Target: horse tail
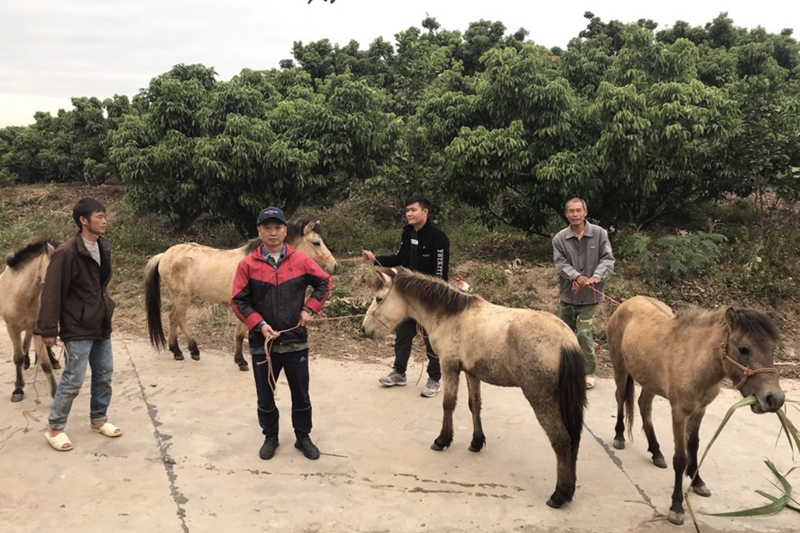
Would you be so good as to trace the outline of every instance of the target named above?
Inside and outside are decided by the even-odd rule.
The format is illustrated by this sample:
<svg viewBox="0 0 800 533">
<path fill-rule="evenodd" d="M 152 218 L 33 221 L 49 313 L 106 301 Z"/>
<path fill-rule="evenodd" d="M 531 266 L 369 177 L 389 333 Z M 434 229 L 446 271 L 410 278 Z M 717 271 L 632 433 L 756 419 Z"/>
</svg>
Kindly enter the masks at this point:
<svg viewBox="0 0 800 533">
<path fill-rule="evenodd" d="M 147 328 L 151 344 L 157 349 L 165 349 L 167 343 L 164 335 L 161 317 L 161 296 L 159 266 L 163 253 L 154 256 L 149 260 L 145 268 L 146 305 L 147 315 Z"/>
<path fill-rule="evenodd" d="M 626 418 L 627 430 L 629 440 L 633 441 L 633 435 L 632 431 L 635 415 L 634 400 L 635 386 L 633 377 L 629 374 L 628 374 L 626 382 L 624 398 L 625 418 Z"/>
<path fill-rule="evenodd" d="M 583 424 L 583 416 L 586 405 L 586 391 L 584 354 L 578 346 L 570 347 L 564 346 L 561 350 L 558 378 L 555 393 L 559 403 L 560 412 L 562 421 L 570 437 L 573 457 L 577 457 L 578 448 Z"/>
</svg>

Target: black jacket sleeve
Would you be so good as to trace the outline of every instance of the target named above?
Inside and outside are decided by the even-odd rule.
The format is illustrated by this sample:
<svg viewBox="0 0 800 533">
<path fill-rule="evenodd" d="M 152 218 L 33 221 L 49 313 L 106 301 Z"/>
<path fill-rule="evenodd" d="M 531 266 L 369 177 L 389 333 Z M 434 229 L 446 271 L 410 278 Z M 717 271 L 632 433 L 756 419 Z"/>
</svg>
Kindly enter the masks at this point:
<svg viewBox="0 0 800 533">
<path fill-rule="evenodd" d="M 402 234 L 401 241 L 398 251 L 394 254 L 390 255 L 376 256 L 375 266 L 394 267 L 403 265 L 403 261 L 408 258 L 410 251 L 410 232 L 408 227 L 404 227 Z"/>
</svg>

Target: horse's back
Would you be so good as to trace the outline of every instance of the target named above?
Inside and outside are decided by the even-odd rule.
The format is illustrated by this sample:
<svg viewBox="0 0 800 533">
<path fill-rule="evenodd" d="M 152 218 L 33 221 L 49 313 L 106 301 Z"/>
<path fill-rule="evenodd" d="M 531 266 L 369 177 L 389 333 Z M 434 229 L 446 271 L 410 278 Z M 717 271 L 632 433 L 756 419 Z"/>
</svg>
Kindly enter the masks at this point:
<svg viewBox="0 0 800 533">
<path fill-rule="evenodd" d="M 483 306 L 465 321 L 469 324 L 480 324 L 480 327 L 465 327 L 466 337 L 460 345 L 469 347 L 475 361 L 480 361 L 483 366 L 487 360 L 493 361 L 492 368 L 475 376 L 488 383 L 503 386 L 520 386 L 519 379 L 537 370 L 555 377 L 558 373 L 562 348 L 579 347 L 574 334 L 562 320 L 552 313 L 537 310 L 509 308 L 488 303 Z M 471 365 L 467 359 L 465 368 L 469 369 Z"/>
<path fill-rule="evenodd" d="M 183 243 L 172 246 L 163 254 L 159 263 L 159 273 L 170 290 L 187 295 L 195 295 L 204 300 L 227 305 L 230 299 L 230 294 L 236 269 L 239 263 L 244 257 L 244 247 L 222 250 L 194 243 Z"/>
<path fill-rule="evenodd" d="M 675 315 L 671 308 L 659 300 L 643 296 L 635 296 L 621 304 L 612 315 L 607 326 L 607 337 L 612 364 L 617 368 L 623 365 L 636 381 L 658 394 L 665 394 L 660 380 L 666 377 L 672 343 L 670 332 L 674 323 Z"/>
</svg>

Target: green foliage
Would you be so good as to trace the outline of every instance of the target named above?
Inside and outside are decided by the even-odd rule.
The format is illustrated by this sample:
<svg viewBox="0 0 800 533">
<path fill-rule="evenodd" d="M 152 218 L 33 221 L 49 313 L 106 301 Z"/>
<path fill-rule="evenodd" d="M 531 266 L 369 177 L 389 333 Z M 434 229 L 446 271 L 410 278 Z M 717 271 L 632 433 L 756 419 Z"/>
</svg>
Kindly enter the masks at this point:
<svg viewBox="0 0 800 533">
<path fill-rule="evenodd" d="M 335 284 L 328 299 L 325 303 L 324 312 L 327 317 L 340 317 L 364 314 L 367 308 L 357 302 L 348 288 Z"/>
<path fill-rule="evenodd" d="M 692 276 L 702 269 L 717 262 L 721 254 L 721 244 L 729 242 L 725 236 L 719 233 L 682 231 L 675 235 L 668 235 L 655 238 L 640 232 L 618 236 L 615 246 L 615 252 L 618 258 L 636 266 L 642 274 L 651 279 L 659 279 L 670 283 Z"/>
<path fill-rule="evenodd" d="M 229 82 L 216 82 L 214 70 L 198 65 L 178 65 L 171 71 L 154 79 L 138 100 L 144 110 L 141 114 L 126 116 L 113 140 L 112 159 L 119 167 L 128 200 L 140 212 L 157 212 L 171 217 L 178 229 L 186 229 L 201 215 L 232 223 L 242 236 L 255 234 L 254 216 L 265 204 L 281 205 L 290 216 L 303 201 L 323 197 L 340 182 L 368 177 L 390 153 L 400 125 L 381 110 L 383 94 L 348 75 L 332 76 L 320 82 L 317 93 L 302 84 L 289 89 L 285 98 L 274 81 L 285 76 L 274 73 L 244 71 Z"/>
<path fill-rule="evenodd" d="M 492 265 L 480 264 L 470 271 L 472 281 L 473 280 L 476 286 L 481 285 L 507 285 L 508 281 L 508 277 L 504 270 L 500 269 L 497 265 Z"/>
<path fill-rule="evenodd" d="M 727 242 L 726 238 L 721 234 L 700 232 L 694 233 L 682 233 L 678 235 L 661 237 L 658 242 L 661 249 L 658 258 L 659 274 L 664 280 L 669 282 L 683 279 L 695 273 L 703 267 L 713 264 L 717 261 L 721 244 Z"/>
</svg>

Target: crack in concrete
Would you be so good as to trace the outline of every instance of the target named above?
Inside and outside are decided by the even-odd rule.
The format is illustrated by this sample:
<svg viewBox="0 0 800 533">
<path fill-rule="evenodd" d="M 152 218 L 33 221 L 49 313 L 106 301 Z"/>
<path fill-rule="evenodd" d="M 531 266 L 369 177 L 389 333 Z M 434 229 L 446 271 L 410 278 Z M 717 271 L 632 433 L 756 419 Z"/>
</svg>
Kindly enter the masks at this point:
<svg viewBox="0 0 800 533">
<path fill-rule="evenodd" d="M 185 533 L 189 533 L 189 529 L 186 521 L 186 509 L 182 506 L 189 501 L 180 491 L 176 482 L 178 476 L 175 472 L 175 460 L 170 457 L 169 450 L 172 444 L 168 442 L 173 436 L 161 432 L 158 428 L 162 424 L 158 419 L 158 411 L 157 407 L 149 402 L 141 378 L 125 341 L 121 341 L 130 362 L 139 385 L 140 393 L 143 400 L 147 408 L 147 412 L 152 422 L 154 435 L 161 457 L 161 461 L 164 467 L 169 483 L 170 489 L 170 493 L 177 507 L 177 515 L 181 523 L 181 528 Z"/>
<path fill-rule="evenodd" d="M 634 487 L 640 495 L 644 503 L 651 507 L 656 515 L 662 515 L 647 494 L 628 474 L 624 468 L 621 460 L 608 445 L 604 440 L 596 435 L 587 424 L 583 424 L 585 429 L 604 450 L 611 460 L 614 465 L 618 468 Z"/>
</svg>

